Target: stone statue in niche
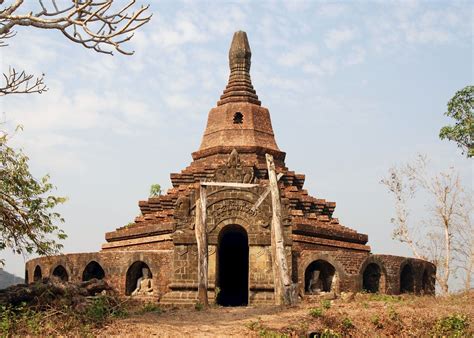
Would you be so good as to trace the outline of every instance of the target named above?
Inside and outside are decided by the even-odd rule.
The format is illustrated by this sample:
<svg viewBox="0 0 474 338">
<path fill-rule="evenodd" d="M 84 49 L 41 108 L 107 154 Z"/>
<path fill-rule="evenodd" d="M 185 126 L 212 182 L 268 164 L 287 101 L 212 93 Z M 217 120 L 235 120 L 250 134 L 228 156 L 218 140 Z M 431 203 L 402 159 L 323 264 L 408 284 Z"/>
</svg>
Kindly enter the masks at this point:
<svg viewBox="0 0 474 338">
<path fill-rule="evenodd" d="M 233 149 L 225 165 L 217 169 L 214 176 L 214 180 L 220 182 L 250 183 L 253 183 L 254 179 L 254 171 L 253 167 L 246 167 L 242 166 L 239 155 L 236 149 Z"/>
<path fill-rule="evenodd" d="M 310 279 L 308 287 L 308 292 L 311 294 L 319 294 L 322 290 L 322 282 L 320 278 L 320 273 L 322 273 L 318 270 L 314 270 L 312 273 L 311 279 Z"/>
<path fill-rule="evenodd" d="M 152 280 L 150 271 L 148 268 L 144 267 L 143 269 L 142 267 L 142 277 L 140 277 L 137 281 L 137 285 L 136 289 L 132 292 L 131 296 L 149 296 L 153 295 L 153 280 Z"/>
</svg>

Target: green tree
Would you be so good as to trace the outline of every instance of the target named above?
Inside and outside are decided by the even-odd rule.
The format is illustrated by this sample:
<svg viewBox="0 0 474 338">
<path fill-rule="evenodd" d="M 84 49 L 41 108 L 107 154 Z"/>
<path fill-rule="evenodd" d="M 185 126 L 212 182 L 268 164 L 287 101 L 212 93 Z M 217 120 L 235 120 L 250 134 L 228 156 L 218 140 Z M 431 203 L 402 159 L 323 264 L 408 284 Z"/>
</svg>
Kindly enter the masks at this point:
<svg viewBox="0 0 474 338">
<path fill-rule="evenodd" d="M 8 46 L 7 40 L 17 37 L 13 29 L 19 26 L 58 31 L 69 40 L 84 47 L 98 52 L 112 55 L 114 50 L 122 54 L 130 55 L 134 52 L 126 51 L 123 47 L 133 36 L 135 30 L 149 22 L 151 16 L 148 12 L 148 6 L 142 6 L 134 11 L 135 0 L 126 2 L 113 0 L 35 1 L 18 0 L 5 2 L 0 0 L 0 49 Z M 56 254 L 63 246 L 56 241 L 67 238 L 65 234 L 56 223 L 64 221 L 59 213 L 52 211 L 57 205 L 64 202 L 66 198 L 50 195 L 53 188 L 48 175 L 38 180 L 30 172 L 27 156 L 20 150 L 16 150 L 8 145 L 10 138 L 9 134 L 0 123 L 0 251 L 9 248 L 19 254 L 35 253 L 41 255 Z M 47 90 L 42 74 L 39 78 L 9 66 L 8 72 L 3 74 L 3 83 L 0 83 L 0 96 L 16 94 L 42 93 Z M 0 266 L 5 263 L 0 259 Z"/>
<path fill-rule="evenodd" d="M 463 154 L 466 154 L 469 158 L 474 156 L 474 140 L 473 142 L 474 134 L 474 86 L 467 86 L 460 90 L 452 97 L 448 103 L 448 109 L 445 113 L 445 115 L 455 119 L 456 121 L 453 126 L 449 125 L 441 128 L 439 135 L 440 139 L 447 139 L 456 142 L 458 146 L 462 149 Z"/>
<path fill-rule="evenodd" d="M 26 253 L 44 255 L 57 253 L 63 246 L 56 242 L 54 237 L 65 240 L 66 235 L 55 223 L 64 221 L 58 213 L 52 211 L 57 205 L 64 202 L 65 198 L 51 195 L 52 186 L 47 175 L 39 180 L 35 179 L 30 172 L 28 164 L 28 158 L 22 151 L 18 151 L 7 145 L 9 138 L 8 133 L 0 132 L 0 251 L 6 248 L 10 248 L 16 253 L 21 254 Z M 5 263 L 0 259 L 0 266 Z"/>
<path fill-rule="evenodd" d="M 162 192 L 161 187 L 159 184 L 152 184 L 150 188 L 150 193 L 149 197 L 156 197 L 160 196 Z"/>
</svg>

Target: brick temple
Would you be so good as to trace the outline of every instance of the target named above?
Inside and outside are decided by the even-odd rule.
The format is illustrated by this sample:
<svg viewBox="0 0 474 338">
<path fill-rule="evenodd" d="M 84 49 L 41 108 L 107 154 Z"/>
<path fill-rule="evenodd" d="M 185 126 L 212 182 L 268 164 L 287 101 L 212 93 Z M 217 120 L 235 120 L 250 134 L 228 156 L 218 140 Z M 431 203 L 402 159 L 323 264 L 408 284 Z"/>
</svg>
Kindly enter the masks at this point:
<svg viewBox="0 0 474 338">
<path fill-rule="evenodd" d="M 435 266 L 427 261 L 390 255 L 373 254 L 368 243 L 368 236 L 341 224 L 334 214 L 336 203 L 312 196 L 304 189 L 305 175 L 296 173 L 285 166 L 285 154 L 277 145 L 272 127 L 269 110 L 261 105 L 250 78 L 251 52 L 246 33 L 239 31 L 234 34 L 229 53 L 230 74 L 228 83 L 215 107 L 211 109 L 200 147 L 193 153 L 190 165 L 179 173 L 171 174 L 172 188 L 164 195 L 139 201 L 141 213 L 132 224 L 104 234 L 106 241 L 100 252 L 69 254 L 33 259 L 26 263 L 26 281 L 32 282 L 45 277 L 56 276 L 65 280 L 78 281 L 94 278 L 104 279 L 122 295 L 152 298 L 163 304 L 188 305 L 197 303 L 198 277 L 197 245 L 195 231 L 196 202 L 201 182 L 255 183 L 256 187 L 207 186 L 208 294 L 210 301 L 226 306 L 275 304 L 271 248 L 272 206 L 270 196 L 266 197 L 257 208 L 254 207 L 267 189 L 269 179 L 265 155 L 271 153 L 279 177 L 278 186 L 281 201 L 284 248 L 291 277 L 300 299 L 310 299 L 316 294 L 362 291 L 396 294 L 405 293 L 434 294 Z"/>
</svg>

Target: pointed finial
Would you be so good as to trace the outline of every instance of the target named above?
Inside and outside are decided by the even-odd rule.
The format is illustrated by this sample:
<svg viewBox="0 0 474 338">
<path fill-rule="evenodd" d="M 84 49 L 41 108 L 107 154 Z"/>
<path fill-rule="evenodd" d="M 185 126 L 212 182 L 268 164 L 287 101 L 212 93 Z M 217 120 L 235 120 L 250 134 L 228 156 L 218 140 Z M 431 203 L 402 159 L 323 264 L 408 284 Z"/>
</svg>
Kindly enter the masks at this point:
<svg viewBox="0 0 474 338">
<path fill-rule="evenodd" d="M 229 62 L 230 70 L 244 70 L 248 72 L 250 71 L 251 59 L 251 51 L 246 32 L 242 31 L 238 31 L 234 33 L 233 38 L 229 52 Z"/>
<path fill-rule="evenodd" d="M 229 81 L 226 88 L 217 105 L 221 105 L 232 102 L 247 102 L 258 105 L 262 105 L 253 87 L 250 76 L 251 56 L 251 51 L 246 32 L 242 31 L 238 31 L 234 33 L 229 53 L 229 62 L 230 72 Z"/>
</svg>

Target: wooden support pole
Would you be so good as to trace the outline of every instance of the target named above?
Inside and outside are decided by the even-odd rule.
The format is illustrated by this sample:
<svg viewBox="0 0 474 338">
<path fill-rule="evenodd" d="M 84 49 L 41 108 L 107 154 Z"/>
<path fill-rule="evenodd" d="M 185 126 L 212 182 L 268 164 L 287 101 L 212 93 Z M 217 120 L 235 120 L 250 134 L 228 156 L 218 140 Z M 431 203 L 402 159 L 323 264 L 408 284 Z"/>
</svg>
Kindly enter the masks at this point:
<svg viewBox="0 0 474 338">
<path fill-rule="evenodd" d="M 197 243 L 198 259 L 198 301 L 206 308 L 209 306 L 207 293 L 208 287 L 208 250 L 207 227 L 206 223 L 207 205 L 206 187 L 201 185 L 200 188 L 200 197 L 196 202 L 195 234 Z"/>
<path fill-rule="evenodd" d="M 280 196 L 274 162 L 272 155 L 266 153 L 266 160 L 267 164 L 272 202 L 272 212 L 271 235 L 272 255 L 275 292 L 275 300 L 278 305 L 290 305 L 294 303 L 291 281 L 289 274 L 285 251 L 283 231 L 281 220 L 281 207 Z"/>
</svg>

